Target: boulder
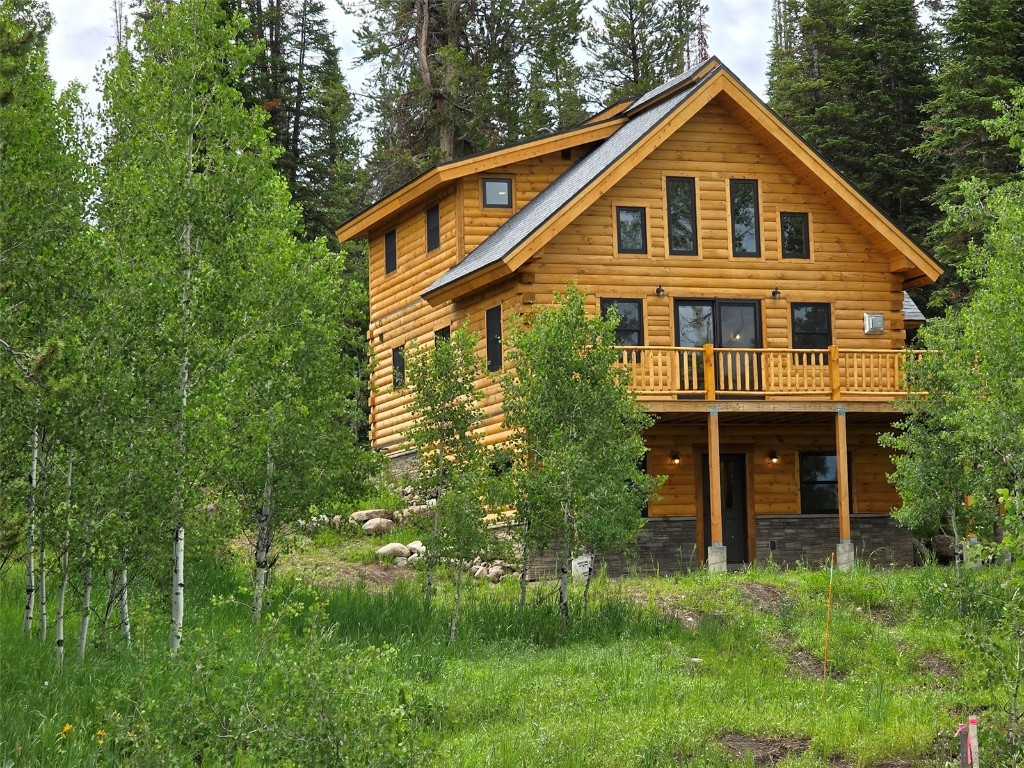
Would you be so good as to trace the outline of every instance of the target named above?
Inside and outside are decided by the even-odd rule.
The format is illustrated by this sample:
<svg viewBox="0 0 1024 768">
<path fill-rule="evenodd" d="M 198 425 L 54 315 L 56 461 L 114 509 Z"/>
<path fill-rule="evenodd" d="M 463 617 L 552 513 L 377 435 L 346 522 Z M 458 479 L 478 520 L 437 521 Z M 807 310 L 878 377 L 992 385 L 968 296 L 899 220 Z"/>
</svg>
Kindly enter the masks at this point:
<svg viewBox="0 0 1024 768">
<path fill-rule="evenodd" d="M 410 552 L 415 553 L 421 555 L 425 554 L 425 547 L 420 540 L 417 540 L 412 542 L 407 545 Z"/>
<path fill-rule="evenodd" d="M 334 515 L 331 520 L 332 526 L 337 530 L 341 529 L 343 520 L 340 515 Z"/>
<path fill-rule="evenodd" d="M 482 565 L 480 566 L 475 566 L 472 571 L 473 578 L 481 578 L 486 577 L 488 573 L 488 569 Z"/>
<path fill-rule="evenodd" d="M 378 518 L 385 519 L 393 519 L 394 515 L 392 511 L 380 509 L 370 509 L 354 512 L 349 516 L 349 520 L 354 523 L 364 523 L 372 519 Z"/>
<path fill-rule="evenodd" d="M 397 567 L 404 567 L 408 564 L 408 559 L 404 557 L 396 557 L 393 564 Z"/>
<path fill-rule="evenodd" d="M 408 558 L 410 554 L 409 549 L 402 544 L 397 542 L 393 542 L 382 546 L 376 550 L 377 557 L 383 559 L 404 558 Z"/>
<path fill-rule="evenodd" d="M 421 503 L 420 505 L 411 505 L 402 511 L 403 519 L 407 519 L 410 517 L 427 513 L 430 511 L 430 507 Z"/>
<path fill-rule="evenodd" d="M 504 566 L 500 565 L 493 565 L 487 569 L 487 578 L 493 583 L 498 583 L 504 574 Z"/>
<path fill-rule="evenodd" d="M 413 552 L 407 559 L 407 563 L 410 567 L 417 563 L 421 556 L 419 553 Z"/>
<path fill-rule="evenodd" d="M 370 535 L 378 535 L 387 533 L 394 529 L 395 525 L 393 520 L 386 518 L 374 518 L 367 521 L 363 524 L 363 530 Z"/>
</svg>

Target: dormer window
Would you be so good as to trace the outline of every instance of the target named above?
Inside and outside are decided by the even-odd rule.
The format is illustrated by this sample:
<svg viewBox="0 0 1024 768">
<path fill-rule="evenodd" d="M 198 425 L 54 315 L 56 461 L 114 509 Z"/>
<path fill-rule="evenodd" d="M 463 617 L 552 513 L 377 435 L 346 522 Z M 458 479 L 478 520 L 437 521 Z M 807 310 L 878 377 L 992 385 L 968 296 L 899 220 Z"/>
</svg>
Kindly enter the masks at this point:
<svg viewBox="0 0 1024 768">
<path fill-rule="evenodd" d="M 482 182 L 483 208 L 512 208 L 512 178 L 484 178 Z"/>
</svg>

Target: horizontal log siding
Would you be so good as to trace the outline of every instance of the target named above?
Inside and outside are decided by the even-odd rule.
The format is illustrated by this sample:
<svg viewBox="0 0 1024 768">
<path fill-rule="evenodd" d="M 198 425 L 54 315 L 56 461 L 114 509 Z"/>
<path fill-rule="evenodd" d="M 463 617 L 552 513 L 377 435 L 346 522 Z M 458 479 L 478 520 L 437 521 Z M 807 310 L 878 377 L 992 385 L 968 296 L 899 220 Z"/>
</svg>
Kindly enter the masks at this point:
<svg viewBox="0 0 1024 768">
<path fill-rule="evenodd" d="M 798 455 L 800 451 L 835 451 L 834 427 L 830 422 L 813 424 L 749 425 L 723 424 L 720 430 L 721 453 L 746 453 L 753 480 L 754 515 L 800 515 Z M 706 452 L 707 432 L 703 426 L 662 424 L 652 428 L 647 437 L 649 447 L 648 472 L 667 477 L 659 493 L 661 498 L 650 505 L 650 517 L 696 515 L 701 452 Z M 894 470 L 888 451 L 877 444 L 877 434 L 884 429 L 877 424 L 858 424 L 848 415 L 848 444 L 852 462 L 853 514 L 887 514 L 900 500 L 885 476 Z M 765 462 L 769 450 L 775 450 L 780 460 L 775 466 Z M 680 463 L 674 466 L 670 460 L 672 451 L 679 451 Z"/>
<path fill-rule="evenodd" d="M 644 299 L 645 342 L 650 345 L 674 345 L 673 298 L 755 299 L 761 301 L 763 346 L 782 349 L 791 346 L 790 307 L 793 302 L 829 302 L 832 306 L 833 341 L 842 348 L 900 349 L 905 339 L 900 276 L 890 271 L 890 256 L 873 243 L 871 236 L 838 212 L 834 197 L 805 182 L 799 169 L 789 167 L 714 100 L 548 244 L 529 266 L 537 303 L 545 303 L 568 282 L 576 281 L 590 292 L 595 312 L 600 297 Z M 666 176 L 695 177 L 698 209 L 698 256 L 667 255 L 664 181 Z M 731 256 L 728 203 L 729 178 L 758 179 L 762 257 L 738 258 Z M 649 239 L 647 255 L 615 254 L 613 215 L 614 205 L 646 205 Z M 779 215 L 783 210 L 809 213 L 812 259 L 782 259 L 779 237 Z M 882 312 L 886 332 L 878 335 L 863 334 L 863 312 Z M 653 295 L 658 284 L 667 292 L 663 299 Z M 776 287 L 783 295 L 779 301 L 770 296 Z"/>
</svg>

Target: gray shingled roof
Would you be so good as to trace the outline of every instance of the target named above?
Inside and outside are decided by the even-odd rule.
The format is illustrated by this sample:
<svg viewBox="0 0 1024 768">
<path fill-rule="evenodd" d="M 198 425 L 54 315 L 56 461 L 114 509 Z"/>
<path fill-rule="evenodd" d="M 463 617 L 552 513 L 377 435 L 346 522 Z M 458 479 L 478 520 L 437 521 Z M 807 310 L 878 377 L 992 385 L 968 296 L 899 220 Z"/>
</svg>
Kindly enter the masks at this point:
<svg viewBox="0 0 1024 768">
<path fill-rule="evenodd" d="M 632 104 L 630 104 L 626 111 L 634 111 L 643 105 L 655 99 L 662 94 L 674 88 L 679 84 L 692 77 L 703 67 L 707 65 L 710 61 L 720 64 L 716 57 L 702 61 L 675 77 L 658 86 L 637 98 Z"/>
<path fill-rule="evenodd" d="M 903 291 L 903 314 L 905 320 L 920 322 L 924 322 L 926 318 L 922 312 L 910 296 L 908 292 Z"/>
<path fill-rule="evenodd" d="M 461 262 L 450 269 L 426 289 L 425 294 L 435 291 L 464 277 L 501 261 L 547 221 L 580 194 L 646 135 L 670 115 L 696 91 L 703 79 L 674 96 L 632 118 L 594 150 L 572 166 L 497 229 Z M 664 85 L 639 98 L 638 103 L 664 91 Z"/>
</svg>

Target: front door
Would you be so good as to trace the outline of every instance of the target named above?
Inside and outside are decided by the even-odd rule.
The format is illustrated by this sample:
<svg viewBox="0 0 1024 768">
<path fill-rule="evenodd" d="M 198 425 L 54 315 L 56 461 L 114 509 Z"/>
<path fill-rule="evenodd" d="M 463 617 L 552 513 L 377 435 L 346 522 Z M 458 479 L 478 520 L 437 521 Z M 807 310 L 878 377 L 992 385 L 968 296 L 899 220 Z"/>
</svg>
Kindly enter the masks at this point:
<svg viewBox="0 0 1024 768">
<path fill-rule="evenodd" d="M 720 454 L 723 542 L 727 549 L 727 563 L 732 564 L 747 563 L 747 493 L 745 459 L 745 454 Z M 710 493 L 709 467 L 707 454 L 702 454 L 702 481 L 704 508 L 704 536 L 705 548 L 711 544 Z"/>
<path fill-rule="evenodd" d="M 717 348 L 740 349 L 749 351 L 721 354 L 716 362 L 717 380 L 714 384 L 719 391 L 754 392 L 759 391 L 759 352 L 750 350 L 757 350 L 761 347 L 760 307 L 758 301 L 734 300 L 699 300 L 677 299 L 675 303 L 676 347 L 693 348 L 709 344 Z M 704 387 L 702 365 L 697 366 L 698 386 Z"/>
</svg>

